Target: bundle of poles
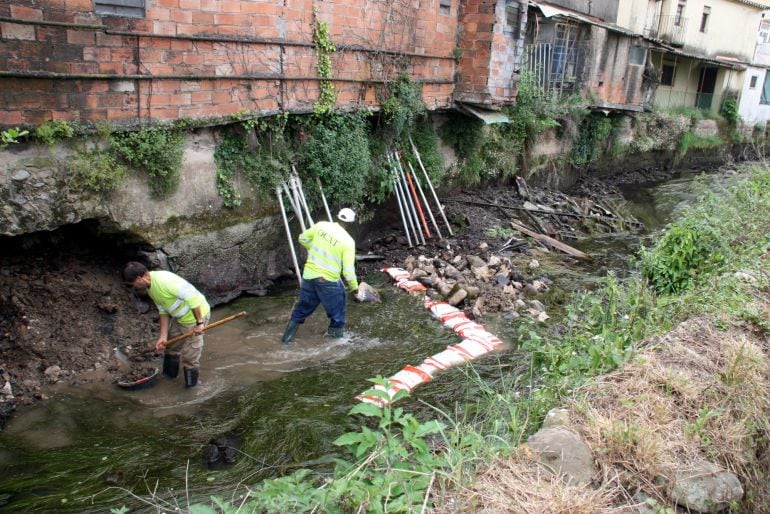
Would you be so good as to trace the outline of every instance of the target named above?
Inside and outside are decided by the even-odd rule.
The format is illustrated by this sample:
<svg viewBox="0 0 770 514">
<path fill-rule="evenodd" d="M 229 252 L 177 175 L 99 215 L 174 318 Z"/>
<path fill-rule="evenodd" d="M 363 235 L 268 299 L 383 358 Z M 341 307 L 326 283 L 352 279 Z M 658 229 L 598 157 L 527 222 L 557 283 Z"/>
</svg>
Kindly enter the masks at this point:
<svg viewBox="0 0 770 514">
<path fill-rule="evenodd" d="M 426 196 L 420 180 L 411 163 L 404 158 L 401 152 L 393 151 L 387 155 L 392 185 L 396 198 L 409 247 L 425 243 L 426 238 L 432 238 L 432 234 L 424 214 L 427 212 L 434 230 L 439 239 L 443 237 Z M 432 194 L 433 199 L 450 235 L 454 235 L 450 225 L 417 149 L 410 137 L 411 148 L 424 177 L 424 181 Z"/>
<path fill-rule="evenodd" d="M 276 187 L 276 194 L 279 202 L 285 229 L 291 252 L 297 278 L 301 285 L 301 273 L 287 212 L 283 199 L 284 194 L 288 200 L 288 203 L 297 219 L 303 232 L 315 223 L 310 212 L 307 200 L 304 191 L 302 182 L 294 166 L 292 166 L 292 172 L 287 180 L 280 185 Z M 316 179 L 317 186 L 329 221 L 333 220 L 320 180 Z"/>
</svg>

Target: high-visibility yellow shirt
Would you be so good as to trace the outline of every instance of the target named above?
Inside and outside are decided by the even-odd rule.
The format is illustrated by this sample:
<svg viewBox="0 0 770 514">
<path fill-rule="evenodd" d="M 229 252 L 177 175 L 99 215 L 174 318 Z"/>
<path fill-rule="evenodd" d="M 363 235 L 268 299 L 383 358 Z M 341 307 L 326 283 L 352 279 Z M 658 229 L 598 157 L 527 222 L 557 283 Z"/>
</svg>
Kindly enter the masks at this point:
<svg viewBox="0 0 770 514">
<path fill-rule="evenodd" d="M 342 275 L 350 290 L 356 290 L 358 286 L 355 270 L 355 243 L 352 237 L 337 223 L 322 221 L 317 223 L 299 235 L 299 241 L 308 251 L 308 256 L 303 273 L 303 278 L 310 279 L 321 277 L 332 282 L 338 281 Z"/>
<path fill-rule="evenodd" d="M 192 310 L 200 306 L 202 316 L 206 316 L 210 311 L 210 307 L 204 295 L 188 282 L 174 273 L 160 270 L 161 271 L 150 271 L 151 281 L 148 293 L 161 315 L 167 315 L 173 317 L 181 324 L 191 324 L 196 322 L 195 316 Z"/>
</svg>

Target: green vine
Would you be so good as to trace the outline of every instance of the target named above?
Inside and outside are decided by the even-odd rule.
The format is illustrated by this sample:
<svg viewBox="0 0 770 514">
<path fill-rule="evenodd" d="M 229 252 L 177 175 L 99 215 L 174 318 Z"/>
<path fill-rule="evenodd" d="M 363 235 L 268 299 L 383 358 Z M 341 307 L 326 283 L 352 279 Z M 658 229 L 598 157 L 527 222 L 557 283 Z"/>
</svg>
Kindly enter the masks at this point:
<svg viewBox="0 0 770 514">
<path fill-rule="evenodd" d="M 266 199 L 272 197 L 276 186 L 283 181 L 290 167 L 293 155 L 289 142 L 285 134 L 289 115 L 285 113 L 277 116 L 245 120 L 240 127 L 234 127 L 224 133 L 224 137 L 214 154 L 217 172 L 216 177 L 218 194 L 222 197 L 225 206 L 231 208 L 241 205 L 241 195 L 233 184 L 235 177 L 239 174 L 246 178 L 259 197 Z M 252 146 L 247 141 L 246 134 L 253 134 Z"/>
<path fill-rule="evenodd" d="M 573 143 L 573 147 L 570 158 L 570 162 L 577 167 L 586 165 L 596 160 L 601 154 L 603 145 L 606 145 L 612 130 L 612 120 L 603 114 L 592 114 L 585 117 L 579 127 L 578 133 Z"/>
<path fill-rule="evenodd" d="M 315 28 L 313 34 L 313 39 L 318 56 L 317 71 L 320 78 L 319 86 L 320 92 L 318 100 L 314 103 L 314 114 L 319 116 L 329 114 L 334 108 L 337 97 L 336 91 L 332 81 L 322 79 L 331 79 L 333 75 L 330 54 L 336 51 L 336 47 L 331 40 L 329 33 L 328 24 L 318 19 L 317 12 L 314 11 Z"/>
<path fill-rule="evenodd" d="M 414 81 L 406 74 L 401 73 L 394 81 L 388 83 L 385 90 L 379 92 L 379 101 L 384 118 L 390 127 L 396 140 L 400 138 L 402 134 L 411 132 L 416 120 L 427 111 L 422 100 L 422 84 Z"/>
<path fill-rule="evenodd" d="M 151 128 L 133 132 L 121 133 L 112 135 L 112 151 L 122 160 L 135 169 L 147 171 L 149 178 L 150 196 L 156 199 L 165 199 L 177 189 L 182 160 L 184 136 L 180 131 L 161 128 Z"/>
</svg>

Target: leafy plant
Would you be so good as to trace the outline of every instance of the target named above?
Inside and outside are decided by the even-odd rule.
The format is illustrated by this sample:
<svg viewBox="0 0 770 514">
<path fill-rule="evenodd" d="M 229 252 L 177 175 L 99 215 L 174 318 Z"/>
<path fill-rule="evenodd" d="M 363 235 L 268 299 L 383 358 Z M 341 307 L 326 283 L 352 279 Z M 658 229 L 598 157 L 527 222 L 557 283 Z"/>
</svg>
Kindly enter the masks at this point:
<svg viewBox="0 0 770 514">
<path fill-rule="evenodd" d="M 53 120 L 37 127 L 35 131 L 35 136 L 43 142 L 49 145 L 53 145 L 60 140 L 73 137 L 75 130 L 66 120 Z"/>
<path fill-rule="evenodd" d="M 374 178 L 374 169 L 370 152 L 367 125 L 364 112 L 351 114 L 332 114 L 316 120 L 304 128 L 306 138 L 304 143 L 298 150 L 299 165 L 303 173 L 303 179 L 307 177 L 313 181 L 317 178 L 321 180 L 327 198 L 330 204 L 361 205 L 368 189 L 367 184 Z"/>
<path fill-rule="evenodd" d="M 77 153 L 70 162 L 69 169 L 72 176 L 72 184 L 73 188 L 80 191 L 100 194 L 112 192 L 123 182 L 128 173 L 127 168 L 116 160 L 112 153 L 95 150 L 90 152 Z"/>
<path fill-rule="evenodd" d="M 150 128 L 134 132 L 116 133 L 112 135 L 112 150 L 124 161 L 134 168 L 148 172 L 151 196 L 156 199 L 162 199 L 168 197 L 175 191 L 178 184 L 182 160 L 184 138 L 181 131 L 158 128 Z"/>
<path fill-rule="evenodd" d="M 727 122 L 732 129 L 736 127 L 741 118 L 739 113 L 738 98 L 734 95 L 729 95 L 723 100 L 720 110 L 721 115 Z"/>
<path fill-rule="evenodd" d="M 454 149 L 460 158 L 468 158 L 479 149 L 482 143 L 484 135 L 483 133 L 484 123 L 477 119 L 472 119 L 460 114 L 450 115 L 448 119 L 441 128 L 441 136 L 443 141 Z"/>
<path fill-rule="evenodd" d="M 682 223 L 672 226 L 650 251 L 643 247 L 640 252 L 643 276 L 649 280 L 652 286 L 658 293 L 673 294 L 683 292 L 700 275 L 717 267 L 725 262 L 726 249 L 721 243 L 719 237 L 709 225 L 687 217 Z"/>
<path fill-rule="evenodd" d="M 28 135 L 29 131 L 25 130 L 21 130 L 17 127 L 18 128 L 11 128 L 6 130 L 0 131 L 0 150 L 6 147 L 10 144 L 14 144 L 19 143 L 19 139 Z"/>
<path fill-rule="evenodd" d="M 682 134 L 677 145 L 674 161 L 675 163 L 679 163 L 686 156 L 690 149 L 704 149 L 716 147 L 725 143 L 722 140 L 718 135 L 714 135 L 705 137 L 701 137 L 690 131 L 687 131 Z"/>
<path fill-rule="evenodd" d="M 570 161 L 574 166 L 583 166 L 596 160 L 600 155 L 602 150 L 606 145 L 612 130 L 612 120 L 603 114 L 590 114 L 584 118 L 581 124 L 571 152 Z"/>
<path fill-rule="evenodd" d="M 407 74 L 400 74 L 395 81 L 389 82 L 383 90 L 379 91 L 379 101 L 384 118 L 389 125 L 396 141 L 400 138 L 403 133 L 410 133 L 416 121 L 425 111 L 425 106 L 422 100 L 422 84 L 413 81 Z"/>
</svg>

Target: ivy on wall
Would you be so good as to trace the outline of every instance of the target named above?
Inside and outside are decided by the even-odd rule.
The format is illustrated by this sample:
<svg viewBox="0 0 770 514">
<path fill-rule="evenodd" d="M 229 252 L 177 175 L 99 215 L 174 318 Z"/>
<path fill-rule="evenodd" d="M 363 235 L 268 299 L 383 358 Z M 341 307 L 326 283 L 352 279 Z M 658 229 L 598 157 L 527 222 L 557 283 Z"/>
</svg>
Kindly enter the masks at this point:
<svg viewBox="0 0 770 514">
<path fill-rule="evenodd" d="M 317 12 L 314 8 L 314 19 L 315 25 L 313 35 L 313 39 L 318 57 L 317 70 L 318 74 L 321 79 L 319 83 L 320 92 L 318 100 L 314 103 L 314 113 L 319 116 L 328 114 L 333 111 L 337 97 L 336 91 L 332 81 L 322 79 L 330 79 L 333 75 L 330 55 L 337 50 L 329 35 L 328 24 L 318 19 Z"/>
</svg>

